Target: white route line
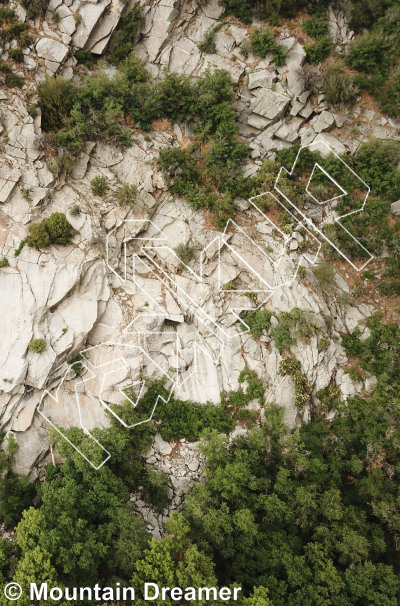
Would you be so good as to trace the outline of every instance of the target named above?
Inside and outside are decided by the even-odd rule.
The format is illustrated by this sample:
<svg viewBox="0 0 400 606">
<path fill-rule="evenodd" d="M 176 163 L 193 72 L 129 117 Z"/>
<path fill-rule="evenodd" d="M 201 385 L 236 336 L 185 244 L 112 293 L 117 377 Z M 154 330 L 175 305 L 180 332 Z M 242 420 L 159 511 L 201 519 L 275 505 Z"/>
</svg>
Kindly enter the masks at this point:
<svg viewBox="0 0 400 606">
<path fill-rule="evenodd" d="M 290 172 L 282 166 L 279 172 L 274 187 L 280 194 L 301 216 L 306 223 L 313 229 L 339 253 L 356 271 L 360 271 L 365 268 L 368 263 L 373 259 L 373 255 L 358 241 L 340 221 L 347 217 L 351 216 L 363 211 L 370 192 L 370 188 L 355 172 L 351 167 L 346 164 L 342 158 L 335 152 L 323 141 L 321 140 L 301 147 L 298 152 L 292 168 Z M 334 154 L 337 159 L 364 185 L 367 190 L 361 208 L 355 210 L 334 219 L 348 235 L 369 257 L 367 261 L 359 268 L 348 258 L 346 254 L 342 251 L 314 224 L 312 220 L 305 215 L 285 194 L 278 186 L 279 181 L 284 171 L 290 176 L 293 176 L 299 157 L 303 149 L 313 146 L 319 146 L 323 144 L 329 152 Z M 332 176 L 323 171 L 342 191 L 344 191 Z"/>
<path fill-rule="evenodd" d="M 323 140 L 300 147 L 290 173 L 282 166 L 273 187 L 303 220 L 294 215 L 271 191 L 250 198 L 249 202 L 259 215 L 278 232 L 283 241 L 278 259 L 274 260 L 232 219 L 228 220 L 223 233 L 212 240 L 201 252 L 199 274 L 184 263 L 170 246 L 153 244 L 167 241 L 161 230 L 149 219 L 131 219 L 122 221 L 108 233 L 106 244 L 106 264 L 113 274 L 124 283 L 128 280 L 127 244 L 131 241 L 148 242 L 152 244 L 140 246 L 139 252 L 132 255 L 132 281 L 154 305 L 155 312 L 139 312 L 121 334 L 136 336 L 143 346 L 110 341 L 85 349 L 80 353 L 84 354 L 100 347 L 112 347 L 136 349 L 172 383 L 167 400 L 158 394 L 149 418 L 129 426 L 107 403 L 102 396 L 107 377 L 123 368 L 130 368 L 124 356 L 96 366 L 85 358 L 80 362 L 90 375 L 75 383 L 75 396 L 81 428 L 106 455 L 100 464 L 94 463 L 40 410 L 47 395 L 60 405 L 59 392 L 72 367 L 68 368 L 57 388 L 55 398 L 47 389 L 43 394 L 37 409 L 40 415 L 94 468 L 99 469 L 112 456 L 93 436 L 84 425 L 80 403 L 79 388 L 98 377 L 95 371 L 118 362 L 122 365 L 103 374 L 98 397 L 100 404 L 116 418 L 126 428 L 135 427 L 151 420 L 160 399 L 168 403 L 175 386 L 185 384 L 197 372 L 197 351 L 201 351 L 215 363 L 219 361 L 225 347 L 225 339 L 230 340 L 239 336 L 230 334 L 219 322 L 204 311 L 200 306 L 168 272 L 150 256 L 149 251 L 168 250 L 187 270 L 197 282 L 204 283 L 205 272 L 204 265 L 208 260 L 207 253 L 213 246 L 217 246 L 218 262 L 217 278 L 219 292 L 225 292 L 221 283 L 221 251 L 225 248 L 242 262 L 251 274 L 257 278 L 265 288 L 253 292 L 266 293 L 266 299 L 251 311 L 259 310 L 277 290 L 295 282 L 303 258 L 312 266 L 316 263 L 322 244 L 314 232 L 327 242 L 357 271 L 361 271 L 373 257 L 365 247 L 342 225 L 340 221 L 363 210 L 371 189 Z M 360 269 L 296 206 L 279 187 L 279 181 L 284 173 L 293 176 L 298 160 L 303 149 L 322 144 L 368 189 L 361 208 L 334 219 L 341 227 L 370 257 Z M 142 273 L 149 273 L 165 287 L 186 312 L 192 313 L 220 343 L 220 350 L 216 355 L 197 341 L 193 342 L 193 370 L 183 381 L 179 375 L 179 336 L 177 332 L 165 332 L 157 330 L 144 330 L 140 328 L 140 321 L 147 318 L 166 319 L 166 311 L 142 285 L 138 276 L 139 262 L 143 268 Z M 262 256 L 266 258 L 274 268 L 278 268 L 286 254 L 292 235 L 284 233 L 257 205 L 260 198 L 270 195 L 305 231 L 310 241 L 315 243 L 316 252 L 312 256 L 304 253 L 300 256 L 293 277 L 271 285 L 228 241 L 228 230 L 232 226 L 254 246 Z M 320 205 L 342 198 L 349 194 L 319 163 L 315 163 L 306 187 L 307 194 Z M 150 336 L 154 335 L 175 336 L 176 371 L 174 378 L 162 369 L 159 365 L 144 349 Z M 123 242 L 122 260 L 123 266 L 122 275 L 113 267 L 110 254 L 110 241 L 118 229 L 126 226 L 136 228 L 136 235 L 153 227 L 155 235 L 124 237 Z M 309 190 L 316 168 L 322 171 L 342 193 L 324 202 L 317 200 Z M 125 393 L 126 388 L 117 390 L 135 407 L 139 405 L 144 389 L 144 381 L 136 381 L 130 385 L 141 385 L 135 403 Z M 250 328 L 239 314 L 247 309 L 242 307 L 228 309 L 245 328 L 244 332 L 249 332 Z M 234 293 L 247 293 L 248 290 L 234 289 Z"/>
</svg>

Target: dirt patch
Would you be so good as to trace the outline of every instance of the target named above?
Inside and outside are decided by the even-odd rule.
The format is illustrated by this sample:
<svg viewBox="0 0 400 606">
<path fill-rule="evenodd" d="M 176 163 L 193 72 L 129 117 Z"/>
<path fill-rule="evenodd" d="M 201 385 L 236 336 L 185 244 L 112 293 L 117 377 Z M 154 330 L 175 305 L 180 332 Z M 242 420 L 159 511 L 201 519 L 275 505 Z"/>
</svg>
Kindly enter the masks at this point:
<svg viewBox="0 0 400 606">
<path fill-rule="evenodd" d="M 166 118 L 161 118 L 163 119 L 158 119 L 153 121 L 151 125 L 151 129 L 158 132 L 163 132 L 163 131 L 171 133 L 173 132 L 173 126 L 171 122 Z"/>
<path fill-rule="evenodd" d="M 183 136 L 182 139 L 182 141 L 180 145 L 180 148 L 184 150 L 188 148 L 189 148 L 193 141 L 194 140 L 187 136 Z"/>
<path fill-rule="evenodd" d="M 376 312 L 382 312 L 382 321 L 388 323 L 394 323 L 398 324 L 398 316 L 400 309 L 400 296 L 386 296 L 381 294 L 379 287 L 383 280 L 378 279 L 365 281 L 361 279 L 363 271 L 359 272 L 345 261 L 333 261 L 336 271 L 345 278 L 350 288 L 350 293 L 354 300 L 355 305 L 365 304 L 374 308 Z M 382 275 L 386 270 L 383 260 L 373 260 L 365 268 L 373 273 Z"/>
</svg>

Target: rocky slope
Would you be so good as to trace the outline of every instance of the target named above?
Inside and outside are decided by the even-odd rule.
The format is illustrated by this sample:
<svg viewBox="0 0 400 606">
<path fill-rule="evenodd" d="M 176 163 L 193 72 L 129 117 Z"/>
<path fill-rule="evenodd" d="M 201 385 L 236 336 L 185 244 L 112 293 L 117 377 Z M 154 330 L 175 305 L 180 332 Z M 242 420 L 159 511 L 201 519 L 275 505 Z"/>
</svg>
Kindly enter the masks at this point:
<svg viewBox="0 0 400 606">
<path fill-rule="evenodd" d="M 328 349 L 320 349 L 317 335 L 291 347 L 315 393 L 332 382 L 339 387 L 343 398 L 372 385 L 353 381 L 344 371 L 348 361 L 340 343 L 339 332 L 351 330 L 372 311 L 366 305 L 351 306 L 321 292 L 310 269 L 305 280 L 292 280 L 302 254 L 295 244 L 290 246 L 278 268 L 276 255 L 269 261 L 252 249 L 254 239 L 261 238 L 264 245 L 279 250 L 276 234 L 246 200 L 241 201 L 241 228 L 227 235 L 221 246 L 208 247 L 218 235 L 202 214 L 191 209 L 185 201 L 172 198 L 156 162 L 160 151 L 164 146 L 181 146 L 193 133 L 179 125 L 158 124 L 148 134 L 136 133 L 133 147 L 123 150 L 105 142 L 88 144 L 69 174 L 57 170 L 42 133 L 40 114 L 33 119 L 26 109 L 35 96 L 36 86 L 47 74 L 73 78 L 76 64 L 72 50 L 83 47 L 101 56 L 127 3 L 116 0 L 93 2 L 51 0 L 45 18 L 31 23 L 35 35 L 20 69 L 27 81 L 22 90 L 6 89 L 0 92 L 0 249 L 11 265 L 0 270 L 1 313 L 0 334 L 0 405 L 2 430 L 13 431 L 19 446 L 15 470 L 36 477 L 41 464 L 49 457 L 48 424 L 36 411 L 45 389 L 53 394 L 68 370 L 70 360 L 84 349 L 94 348 L 95 358 L 91 370 L 111 364 L 129 350 L 130 366 L 108 385 L 104 398 L 109 404 L 122 386 L 158 365 L 166 374 L 180 371 L 174 392 L 183 399 L 218 402 L 221 391 L 237 389 L 239 372 L 247 367 L 256 371 L 266 386 L 266 400 L 284 405 L 288 422 L 293 426 L 300 416 L 293 403 L 295 389 L 291 378 L 278 373 L 282 356 L 268 337 L 256 340 L 240 328 L 230 309 L 252 307 L 244 295 L 220 291 L 221 285 L 240 279 L 247 290 L 260 290 L 246 260 L 276 281 L 286 275 L 289 283 L 278 290 L 265 306 L 276 314 L 298 307 L 312 312 L 321 329 L 329 335 Z M 255 174 L 264 159 L 272 158 L 276 151 L 298 142 L 304 145 L 321 139 L 338 152 L 354 152 L 361 141 L 374 137 L 400 139 L 399 124 L 361 105 L 335 112 L 327 109 L 318 68 L 304 67 L 305 54 L 301 41 L 283 27 L 279 38 L 289 52 L 285 66 L 276 69 L 270 59 L 261 60 L 240 50 L 249 31 L 232 18 L 224 21 L 215 36 L 216 53 L 202 54 L 197 46 L 209 30 L 219 24 L 222 10 L 217 1 L 141 0 L 145 20 L 136 49 L 156 78 L 164 69 L 195 76 L 209 68 L 226 70 L 239 85 L 235 107 L 239 115 L 241 136 L 251 144 L 251 159 L 244 169 L 247 176 Z M 200 461 L 196 445 L 182 443 L 173 448 L 157 438 L 147 460 L 170 474 L 175 506 L 179 505 L 194 479 L 198 478 Z M 14 253 L 32 221 L 47 217 L 55 211 L 65 212 L 76 231 L 72 246 L 38 250 L 25 246 L 17 258 Z M 75 378 L 67 377 L 63 398 L 45 400 L 46 416 L 65 426 L 78 425 L 81 412 L 75 400 Z M 103 407 L 96 403 L 101 378 L 86 386 L 81 403 L 87 430 L 107 422 Z M 197 250 L 191 268 L 199 274 L 201 259 L 205 262 L 202 282 L 166 248 L 144 254 L 141 245 L 159 246 L 159 235 L 163 246 L 174 248 L 179 244 L 189 244 Z M 342 13 L 329 12 L 338 52 L 343 52 L 351 35 Z M 115 204 L 115 193 L 122 182 L 138 185 L 139 199 L 132 210 Z M 107 176 L 111 189 L 104 198 L 93 196 L 89 182 L 97 175 Z M 41 355 L 27 350 L 30 340 L 43 337 L 48 345 Z M 346 270 L 336 277 L 336 291 L 348 291 Z M 127 276 L 123 275 L 123 253 L 126 239 L 135 238 L 127 246 Z M 130 261 L 134 254 L 145 263 L 133 273 Z M 162 280 L 152 258 L 173 281 Z M 14 4 L 20 20 L 27 18 L 23 7 Z M 310 93 L 311 79 L 320 91 L 317 95 Z M 55 24 L 50 15 L 57 10 L 61 19 Z M 163 520 L 148 519 L 152 530 Z M 75 205 L 81 209 L 77 216 L 69 212 Z M 231 252 L 226 243 L 230 242 L 240 256 Z M 131 327 L 139 313 L 141 324 Z M 198 307 L 207 313 L 206 323 Z M 230 333 L 226 340 L 219 331 Z M 7 43 L 2 58 L 7 59 Z"/>
</svg>

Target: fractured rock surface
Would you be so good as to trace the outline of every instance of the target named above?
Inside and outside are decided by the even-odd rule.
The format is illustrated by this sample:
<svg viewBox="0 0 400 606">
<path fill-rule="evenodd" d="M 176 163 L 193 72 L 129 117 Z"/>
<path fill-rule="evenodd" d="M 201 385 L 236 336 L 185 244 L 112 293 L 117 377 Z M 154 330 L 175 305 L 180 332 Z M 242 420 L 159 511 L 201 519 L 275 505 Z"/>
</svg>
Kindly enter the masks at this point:
<svg viewBox="0 0 400 606">
<path fill-rule="evenodd" d="M 178 369 L 183 379 L 175 391 L 178 397 L 202 403 L 220 401 L 220 392 L 238 389 L 238 375 L 245 367 L 256 371 L 266 387 L 266 401 L 283 405 L 287 422 L 293 427 L 300 419 L 293 404 L 294 386 L 290 378 L 278 373 L 282 356 L 267 335 L 257 341 L 239 327 L 231 308 L 249 305 L 249 299 L 240 293 L 218 292 L 218 250 L 208 250 L 203 282 L 199 280 L 169 252 L 160 249 L 153 257 L 175 281 L 169 290 L 146 265 L 134 281 L 132 271 L 123 281 L 121 261 L 127 235 L 117 227 L 124 220 L 136 221 L 136 236 L 158 245 L 156 227 L 165 236 L 164 246 L 190 245 L 197 248 L 192 270 L 200 272 L 200 253 L 216 236 L 201 213 L 193 211 L 184 200 L 171 198 L 157 163 L 160 150 L 172 144 L 177 147 L 190 140 L 191 131 L 181 124 L 137 134 L 131 148 L 122 148 L 105 141 L 86 143 L 69 174 L 57 173 L 43 137 L 39 116 L 33 119 L 28 113 L 25 92 L 9 88 L 0 94 L 0 132 L 5 138 L 0 157 L 0 255 L 8 258 L 11 266 L 0 269 L 1 312 L 0 337 L 0 403 L 2 428 L 14 432 L 20 447 L 16 470 L 36 478 L 34 467 L 48 456 L 47 427 L 35 413 L 44 389 L 54 390 L 68 369 L 69 363 L 81 350 L 108 342 L 137 343 L 136 332 L 127 330 L 138 313 L 143 315 L 146 351 L 162 369 Z M 249 31 L 232 19 L 219 23 L 223 10 L 217 0 L 205 3 L 164 0 L 141 0 L 145 20 L 136 49 L 155 78 L 165 69 L 196 77 L 208 69 L 227 69 L 235 83 L 240 83 L 235 102 L 241 134 L 253 150 L 244 174 L 255 174 L 264 159 L 273 159 L 277 151 L 299 142 L 303 145 L 323 139 L 337 152 L 355 152 L 361 142 L 375 136 L 399 139 L 398 126 L 374 112 L 362 114 L 359 107 L 341 111 L 326 107 L 323 93 L 313 96 L 306 88 L 305 50 L 289 33 L 279 39 L 288 51 L 285 65 L 276 69 L 269 57 L 261 60 L 240 51 Z M 91 2 L 51 0 L 44 20 L 35 22 L 37 36 L 25 52 L 22 69 L 31 76 L 25 87 L 33 94 L 36 84 L 48 74 L 72 78 L 76 60 L 71 55 L 79 47 L 102 55 L 128 3 L 117 0 Z M 372 311 L 362 306 L 344 308 L 323 296 L 317 289 L 300 281 L 279 290 L 266 305 L 277 316 L 296 307 L 312 312 L 324 330 L 327 317 L 332 318 L 332 335 L 352 329 Z M 248 269 L 249 264 L 269 280 L 293 276 L 301 256 L 302 236 L 292 238 L 279 268 L 256 252 L 241 233 L 230 236 L 241 256 L 223 253 L 222 284 L 238 280 L 251 292 L 256 280 Z M 341 345 L 332 338 L 327 351 L 319 351 L 317 336 L 292 347 L 290 352 L 300 360 L 302 369 L 315 392 L 333 382 L 339 386 L 343 398 L 364 388 L 342 371 L 348 361 Z M 170 474 L 174 508 L 179 507 L 193 482 L 201 477 L 202 459 L 196 444 L 167 444 L 157 437 L 146 459 Z M 16 258 L 13 253 L 27 234 L 27 225 L 49 216 L 53 212 L 65 212 L 76 232 L 71 246 L 36 250 L 25 246 Z M 247 231 L 262 237 L 265 248 L 277 249 L 282 244 L 266 219 L 248 212 Z M 192 311 L 180 289 L 207 313 L 207 322 L 217 322 L 233 337 L 221 351 L 219 338 Z M 339 47 L 352 37 L 342 14 L 329 9 L 329 19 Z M 138 199 L 134 208 L 119 206 L 114 198 L 123 182 L 138 186 Z M 111 190 L 104 199 L 92 196 L 90 181 L 101 174 L 108 178 Z M 215 37 L 216 53 L 201 53 L 198 44 L 215 25 L 221 25 Z M 85 401 L 90 427 L 106 423 L 104 410 Z M 28 350 L 29 341 L 42 337 L 48 345 L 40 356 Z M 161 531 L 163 519 L 148 511 L 148 523 L 155 535 Z M 76 412 L 72 381 L 68 397 L 71 408 L 61 412 L 68 422 Z M 128 259 L 141 252 L 137 240 L 127 245 Z M 132 357 L 138 366 L 145 364 L 145 355 L 136 352 Z M 48 12 L 57 10 L 61 21 L 53 23 Z M 133 496 L 139 510 L 146 511 L 139 495 Z M 399 202 L 393 203 L 392 212 L 400 215 Z M 106 238 L 111 229 L 115 231 L 106 250 Z M 106 365 L 109 353 L 103 349 L 101 359 Z M 81 211 L 76 217 L 69 212 L 76 205 Z M 355 121 L 360 122 L 357 136 L 353 135 Z M 241 201 L 244 212 L 250 208 L 248 201 Z M 18 4 L 19 16 L 25 10 Z"/>
</svg>

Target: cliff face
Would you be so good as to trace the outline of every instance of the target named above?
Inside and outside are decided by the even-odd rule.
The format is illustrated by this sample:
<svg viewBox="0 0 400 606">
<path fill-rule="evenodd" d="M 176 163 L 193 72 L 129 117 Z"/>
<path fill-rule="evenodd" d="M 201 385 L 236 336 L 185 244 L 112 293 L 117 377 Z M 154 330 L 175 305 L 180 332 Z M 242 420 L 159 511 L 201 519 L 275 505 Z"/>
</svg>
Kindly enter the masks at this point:
<svg viewBox="0 0 400 606">
<path fill-rule="evenodd" d="M 320 331 L 290 347 L 314 393 L 334 382 L 344 397 L 369 386 L 353 380 L 344 371 L 347 361 L 338 333 L 354 329 L 372 310 L 364 304 L 350 305 L 338 296 L 327 295 L 319 287 L 299 244 L 303 238 L 299 230 L 287 238 L 247 200 L 240 200 L 240 213 L 223 234 L 210 226 L 207 216 L 190 208 L 185 201 L 171 196 L 157 162 L 160 150 L 168 146 L 184 147 L 193 134 L 188 127 L 159 122 L 146 134 L 135 132 L 135 143 L 125 150 L 106 142 L 88 143 L 69 172 L 58 167 L 42 133 L 40 114 L 33 119 L 28 111 L 38 83 L 48 74 L 75 79 L 76 61 L 71 50 L 84 47 L 101 56 L 126 4 L 108 0 L 92 3 L 50 1 L 45 18 L 30 24 L 35 34 L 19 70 L 27 78 L 23 89 L 4 89 L 0 94 L 0 243 L 1 255 L 8 257 L 10 266 L 0 270 L 0 404 L 2 429 L 14 432 L 19 446 L 16 471 L 37 476 L 39 464 L 48 456 L 47 419 L 63 427 L 82 425 L 88 430 L 108 422 L 103 408 L 122 398 L 121 391 L 128 383 L 139 387 L 142 375 L 166 374 L 177 396 L 199 402 L 219 402 L 220 391 L 237 389 L 239 372 L 246 368 L 255 370 L 267 388 L 266 401 L 284 405 L 289 424 L 310 413 L 307 406 L 301 412 L 293 405 L 295 388 L 291 378 L 278 373 L 282 355 L 267 335 L 256 340 L 241 327 L 236 314 L 268 300 L 265 307 L 273 312 L 272 323 L 278 322 L 279 314 L 297 308 L 311 312 Z M 135 48 L 155 78 L 165 69 L 197 77 L 207 69 L 225 69 L 239 85 L 236 102 L 241 136 L 248 141 L 253 153 L 243 172 L 248 176 L 256 173 L 263 160 L 272 157 L 277 150 L 299 143 L 306 145 L 322 139 L 337 152 L 354 152 L 360 142 L 373 136 L 398 139 L 398 125 L 370 109 L 362 113 L 360 107 L 335 113 L 325 106 L 323 91 L 313 95 L 308 88 L 311 76 L 318 87 L 318 69 L 304 69 L 305 52 L 300 40 L 283 28 L 279 37 L 289 53 L 285 65 L 276 69 L 269 59 L 259 60 L 240 51 L 249 31 L 233 19 L 217 21 L 223 12 L 217 1 L 206 2 L 163 0 L 142 0 L 145 22 Z M 17 257 L 13 252 L 27 235 L 29 223 L 49 217 L 54 212 L 64 212 L 76 231 L 71 245 L 38 250 L 25 246 Z M 139 193 L 134 207 L 117 205 L 115 196 L 122 183 L 137 185 Z M 342 15 L 329 12 L 339 49 L 351 35 Z M 179 500 L 187 489 L 178 478 L 198 474 L 198 464 L 184 454 L 184 473 L 176 470 Z M 201 53 L 198 46 L 209 30 L 218 25 L 214 54 Z M 100 174 L 107 178 L 110 189 L 104 197 L 93 196 L 90 181 Z M 351 269 L 342 263 L 342 274 L 336 276 L 335 293 L 347 292 Z M 70 371 L 71 358 L 88 349 L 82 377 Z M 187 267 L 181 264 L 178 245 L 190 245 L 194 254 Z M 40 355 L 28 350 L 29 342 L 40 337 L 48 344 Z M 295 275 L 301 260 L 308 268 L 305 281 Z M 161 442 L 149 456 L 169 456 Z M 320 334 L 328 335 L 327 347 L 320 347 Z M 27 18 L 23 8 L 15 5 L 20 20 Z M 54 10 L 61 16 L 57 24 L 50 20 Z M 244 293 L 257 292 L 258 304 Z M 230 283 L 240 284 L 240 288 L 224 289 Z M 79 214 L 69 212 L 77 206 Z"/>
</svg>

